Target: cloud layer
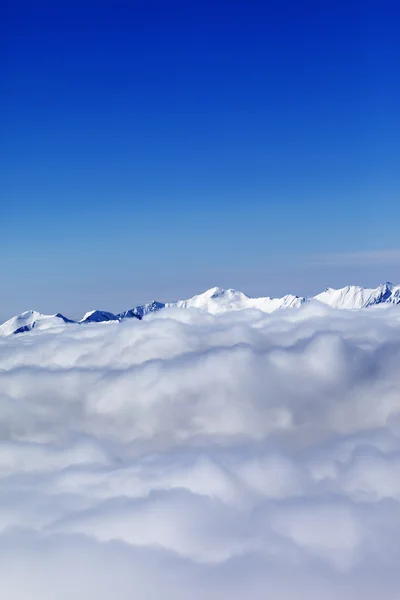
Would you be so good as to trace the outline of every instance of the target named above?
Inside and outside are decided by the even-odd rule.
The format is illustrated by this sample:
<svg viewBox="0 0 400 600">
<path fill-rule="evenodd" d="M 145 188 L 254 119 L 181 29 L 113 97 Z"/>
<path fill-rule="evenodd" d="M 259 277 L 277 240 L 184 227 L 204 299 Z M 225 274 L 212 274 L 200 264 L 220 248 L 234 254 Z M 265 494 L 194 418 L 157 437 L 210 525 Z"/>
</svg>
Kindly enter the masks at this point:
<svg viewBox="0 0 400 600">
<path fill-rule="evenodd" d="M 243 599 L 312 600 L 397 599 L 399 586 L 400 478 L 400 311 L 397 307 L 350 312 L 307 306 L 268 315 L 253 310 L 215 316 L 191 310 L 166 310 L 139 321 L 42 331 L 0 339 L 0 595 L 8 600 L 105 600 L 111 598 L 157 600 Z"/>
</svg>

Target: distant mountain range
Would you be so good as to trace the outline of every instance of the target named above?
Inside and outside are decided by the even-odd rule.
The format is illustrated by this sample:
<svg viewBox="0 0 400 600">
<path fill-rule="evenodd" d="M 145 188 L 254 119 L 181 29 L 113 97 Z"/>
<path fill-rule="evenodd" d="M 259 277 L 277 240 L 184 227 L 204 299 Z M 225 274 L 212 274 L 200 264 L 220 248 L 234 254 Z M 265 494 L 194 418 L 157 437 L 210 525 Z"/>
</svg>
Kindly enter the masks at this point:
<svg viewBox="0 0 400 600">
<path fill-rule="evenodd" d="M 11 318 L 0 326 L 0 336 L 23 333 L 33 329 L 40 330 L 74 324 L 86 324 L 104 322 L 119 322 L 126 319 L 135 318 L 140 320 L 148 314 L 167 308 L 177 307 L 182 309 L 193 308 L 208 312 L 212 314 L 247 309 L 257 309 L 267 313 L 282 309 L 297 308 L 306 303 L 321 303 L 337 309 L 359 309 L 382 304 L 393 304 L 400 305 L 400 285 L 396 286 L 387 282 L 374 289 L 364 288 L 356 286 L 349 286 L 339 289 L 328 288 L 323 292 L 311 298 L 288 295 L 278 298 L 267 297 L 251 298 L 242 292 L 231 289 L 213 288 L 191 298 L 171 303 L 164 303 L 153 301 L 118 314 L 100 310 L 94 310 L 86 313 L 80 321 L 74 321 L 58 313 L 54 315 L 46 315 L 30 310 Z"/>
</svg>

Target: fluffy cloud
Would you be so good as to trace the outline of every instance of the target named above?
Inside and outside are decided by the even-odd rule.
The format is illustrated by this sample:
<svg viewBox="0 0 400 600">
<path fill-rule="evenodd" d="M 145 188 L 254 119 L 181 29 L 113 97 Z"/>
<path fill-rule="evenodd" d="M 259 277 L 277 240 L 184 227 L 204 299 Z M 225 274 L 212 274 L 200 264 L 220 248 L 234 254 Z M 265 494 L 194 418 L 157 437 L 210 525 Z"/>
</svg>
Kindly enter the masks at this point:
<svg viewBox="0 0 400 600">
<path fill-rule="evenodd" d="M 400 474 L 400 312 L 396 306 L 351 312 L 305 306 L 299 310 L 267 314 L 251 311 L 215 316 L 191 310 L 166 310 L 148 317 L 116 324 L 70 325 L 62 329 L 39 331 L 0 339 L 0 595 L 8 600 L 71 600 L 141 599 L 190 600 L 216 599 L 333 600 L 397 599 L 399 586 Z"/>
</svg>

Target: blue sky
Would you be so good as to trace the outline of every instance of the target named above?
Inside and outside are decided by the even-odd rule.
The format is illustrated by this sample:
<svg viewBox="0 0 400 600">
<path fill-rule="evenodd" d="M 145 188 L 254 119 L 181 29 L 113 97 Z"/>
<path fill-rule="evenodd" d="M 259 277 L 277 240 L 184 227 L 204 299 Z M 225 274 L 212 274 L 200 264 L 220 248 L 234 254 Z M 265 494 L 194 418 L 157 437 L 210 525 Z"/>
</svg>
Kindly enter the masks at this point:
<svg viewBox="0 0 400 600">
<path fill-rule="evenodd" d="M 191 295 L 213 285 L 238 288 L 252 295 L 312 294 L 324 287 L 349 284 L 376 285 L 383 280 L 400 280 L 400 144 L 400 97 L 398 19 L 395 2 L 283 0 L 251 2 L 148 0 L 8 2 L 2 20 L 0 118 L 2 159 L 0 169 L 1 210 L 0 263 L 2 285 L 0 319 L 31 307 L 46 313 L 61 310 L 75 317 L 89 308 L 120 310 L 152 298 L 168 300 Z"/>
</svg>

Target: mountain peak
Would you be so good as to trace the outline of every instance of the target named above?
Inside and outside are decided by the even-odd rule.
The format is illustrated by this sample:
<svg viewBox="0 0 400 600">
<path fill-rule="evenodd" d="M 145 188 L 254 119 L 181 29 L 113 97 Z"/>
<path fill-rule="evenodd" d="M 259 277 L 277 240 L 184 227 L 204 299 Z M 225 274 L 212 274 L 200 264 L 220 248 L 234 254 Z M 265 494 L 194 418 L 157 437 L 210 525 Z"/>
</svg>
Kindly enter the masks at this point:
<svg viewBox="0 0 400 600">
<path fill-rule="evenodd" d="M 213 287 L 198 295 L 199 296 L 201 296 L 209 298 L 217 298 L 222 296 L 225 295 L 227 291 L 230 291 L 219 287 Z"/>
<path fill-rule="evenodd" d="M 94 310 L 87 312 L 84 316 L 80 321 L 80 323 L 89 323 L 111 321 L 119 321 L 118 317 L 114 314 L 106 311 L 98 310 Z"/>
<path fill-rule="evenodd" d="M 384 288 L 391 290 L 395 287 L 392 283 L 387 281 L 387 282 L 382 283 L 380 286 L 377 287 Z"/>
<path fill-rule="evenodd" d="M 33 310 L 29 310 L 21 313 L 10 319 L 1 325 L 0 326 L 0 336 L 23 333 L 34 329 L 46 329 L 54 327 L 58 327 L 67 323 L 74 323 L 59 313 L 52 315 L 45 315 Z"/>
<path fill-rule="evenodd" d="M 314 299 L 335 308 L 359 309 L 374 305 L 380 304 L 388 302 L 398 304 L 392 297 L 395 286 L 389 282 L 386 282 L 373 289 L 369 288 L 363 288 L 359 286 L 348 286 L 338 289 L 328 288 L 323 292 L 315 296 Z"/>
<path fill-rule="evenodd" d="M 182 308 L 197 308 L 215 314 L 223 312 L 245 309 L 257 309 L 266 312 L 272 312 L 281 308 L 289 308 L 301 305 L 306 299 L 291 295 L 284 296 L 283 298 L 271 298 L 267 297 L 261 298 L 252 298 L 240 291 L 231 288 L 226 290 L 218 287 L 207 290 L 200 294 L 186 300 L 183 300 L 167 305 Z"/>
</svg>

